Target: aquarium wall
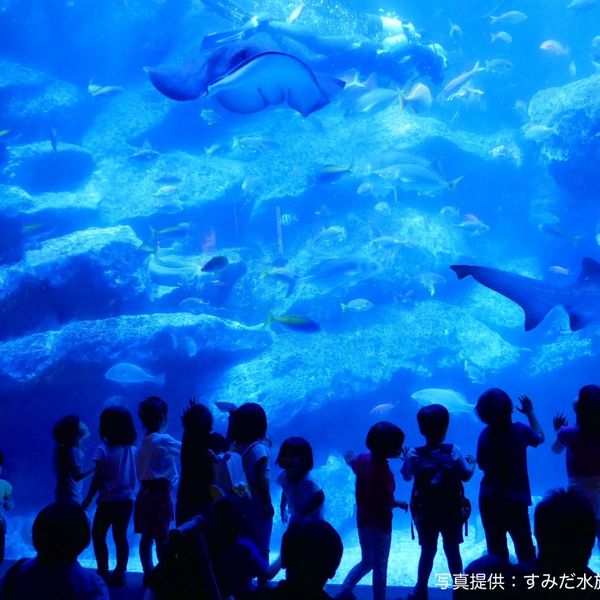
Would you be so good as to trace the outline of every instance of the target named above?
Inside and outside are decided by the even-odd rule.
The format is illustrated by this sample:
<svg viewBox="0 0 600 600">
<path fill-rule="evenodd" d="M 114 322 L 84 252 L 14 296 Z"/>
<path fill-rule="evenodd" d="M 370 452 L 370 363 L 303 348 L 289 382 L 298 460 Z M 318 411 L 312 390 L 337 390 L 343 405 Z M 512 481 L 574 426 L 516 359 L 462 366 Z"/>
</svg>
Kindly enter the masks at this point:
<svg viewBox="0 0 600 600">
<path fill-rule="evenodd" d="M 518 0 L 499 9 L 496 2 L 267 2 L 124 0 L 0 0 L 0 449 L 6 458 L 2 476 L 13 485 L 14 508 L 8 515 L 7 557 L 15 558 L 31 551 L 30 523 L 39 509 L 54 499 L 52 425 L 65 414 L 78 414 L 92 432 L 83 447 L 87 467 L 98 442 L 98 417 L 103 408 L 116 403 L 133 411 L 149 395 L 161 395 L 169 404 L 168 432 L 181 439 L 180 415 L 191 396 L 210 407 L 217 430 L 225 434 L 228 414 L 216 403 L 258 402 L 267 413 L 273 460 L 285 437 L 305 436 L 315 452 L 315 476 L 326 493 L 326 516 L 343 536 L 347 552 L 337 577 L 343 577 L 358 555 L 352 474 L 342 459 L 344 450 L 363 451 L 369 426 L 386 419 L 402 427 L 409 447 L 422 444 L 415 416 L 420 406 L 442 402 L 452 414 L 447 439 L 473 455 L 482 426 L 472 409 L 479 395 L 491 386 L 531 398 L 548 441 L 528 454 L 533 501 L 566 482 L 565 459 L 550 452 L 553 415 L 562 411 L 573 424 L 572 403 L 582 385 L 597 382 L 600 282 L 600 73 L 600 9 L 595 2 Z M 395 515 L 390 582 L 410 584 L 415 576 L 419 545 L 410 539 L 410 518 L 401 511 Z M 477 505 L 480 470 L 465 487 L 474 507 L 463 555 L 466 563 L 486 551 Z M 398 459 L 391 461 L 398 498 L 409 500 L 411 485 L 402 481 Z M 276 548 L 284 526 L 276 520 L 272 548 Z"/>
</svg>

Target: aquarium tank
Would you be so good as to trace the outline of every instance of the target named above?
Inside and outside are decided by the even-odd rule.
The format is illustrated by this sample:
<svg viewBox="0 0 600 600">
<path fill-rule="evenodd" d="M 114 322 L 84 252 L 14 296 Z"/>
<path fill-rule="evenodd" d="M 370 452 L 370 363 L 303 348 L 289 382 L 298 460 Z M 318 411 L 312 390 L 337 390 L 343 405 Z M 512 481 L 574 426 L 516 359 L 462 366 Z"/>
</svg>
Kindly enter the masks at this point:
<svg viewBox="0 0 600 600">
<path fill-rule="evenodd" d="M 510 1 L 358 0 L 0 0 L 0 449 L 4 455 L 3 478 L 12 483 L 14 508 L 8 513 L 7 558 L 31 554 L 31 519 L 54 498 L 52 425 L 64 415 L 78 414 L 92 432 L 82 445 L 87 469 L 98 441 L 98 418 L 104 407 L 118 403 L 133 412 L 140 440 L 143 433 L 136 415 L 140 400 L 159 394 L 169 405 L 168 433 L 181 440 L 181 413 L 191 397 L 209 407 L 221 434 L 227 430 L 227 404 L 259 403 L 268 414 L 273 502 L 278 507 L 275 457 L 284 438 L 305 436 L 315 451 L 314 477 L 326 491 L 325 516 L 341 533 L 346 551 L 335 581 L 341 581 L 358 557 L 353 474 L 343 461 L 344 450 L 364 451 L 366 432 L 375 421 L 388 420 L 403 428 L 408 446 L 422 445 L 415 415 L 421 406 L 442 402 L 452 415 L 447 439 L 473 455 L 482 426 L 472 409 L 481 393 L 492 386 L 530 397 L 548 441 L 528 454 L 534 504 L 550 489 L 567 485 L 565 456 L 552 454 L 553 416 L 562 412 L 574 423 L 572 404 L 581 385 L 599 383 L 600 215 L 600 7 L 595 0 Z M 410 516 L 398 509 L 394 517 L 389 584 L 413 585 L 420 546 L 410 536 Z M 481 470 L 465 486 L 474 507 L 462 553 L 465 564 L 486 551 L 477 502 Z M 397 498 L 409 500 L 411 486 L 400 477 L 401 459 L 393 459 Z M 130 570 L 139 569 L 136 535 L 130 530 Z M 276 512 L 271 548 L 274 554 L 284 528 Z M 433 573 L 448 570 L 439 551 Z M 82 558 L 94 565 L 90 547 Z"/>
</svg>

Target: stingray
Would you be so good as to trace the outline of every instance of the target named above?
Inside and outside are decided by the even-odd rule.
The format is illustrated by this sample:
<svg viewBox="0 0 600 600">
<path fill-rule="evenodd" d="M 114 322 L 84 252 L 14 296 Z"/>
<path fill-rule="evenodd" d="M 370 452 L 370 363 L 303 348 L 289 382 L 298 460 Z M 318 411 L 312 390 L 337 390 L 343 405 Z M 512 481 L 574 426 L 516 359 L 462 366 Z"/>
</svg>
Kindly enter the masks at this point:
<svg viewBox="0 0 600 600">
<path fill-rule="evenodd" d="M 471 275 L 476 281 L 508 298 L 521 306 L 525 313 L 525 330 L 529 331 L 537 326 L 554 306 L 559 305 L 563 306 L 569 317 L 571 331 L 581 330 L 600 313 L 600 263 L 588 257 L 582 259 L 582 268 L 577 280 L 573 284 L 566 286 L 557 286 L 532 278 L 489 267 L 462 265 L 451 265 L 460 280 Z"/>
<path fill-rule="evenodd" d="M 236 66 L 227 73 L 210 84 L 206 95 L 215 97 L 227 110 L 237 113 L 251 113 L 259 111 L 271 105 L 278 105 L 284 102 L 305 117 L 329 103 L 331 93 L 343 88 L 343 82 L 336 80 L 320 81 L 309 67 L 299 59 L 291 55 L 279 52 L 265 52 L 247 59 Z"/>
</svg>

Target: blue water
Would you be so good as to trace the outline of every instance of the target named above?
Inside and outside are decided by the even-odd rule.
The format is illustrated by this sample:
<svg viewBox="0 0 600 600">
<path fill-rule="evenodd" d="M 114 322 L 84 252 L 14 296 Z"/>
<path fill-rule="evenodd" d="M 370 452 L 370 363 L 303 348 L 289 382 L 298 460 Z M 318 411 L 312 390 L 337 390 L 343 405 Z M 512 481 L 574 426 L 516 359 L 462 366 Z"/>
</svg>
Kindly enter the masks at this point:
<svg viewBox="0 0 600 600">
<path fill-rule="evenodd" d="M 178 103 L 163 96 L 151 84 L 142 68 L 167 64 L 190 70 L 203 61 L 198 47 L 204 35 L 239 27 L 200 2 L 129 0 L 0 0 L 0 448 L 6 457 L 3 476 L 13 484 L 15 508 L 10 516 L 8 556 L 18 556 L 28 548 L 30 517 L 53 498 L 51 425 L 64 414 L 78 413 L 93 431 L 84 448 L 88 465 L 98 439 L 96 428 L 101 408 L 115 401 L 135 412 L 141 398 L 158 393 L 170 404 L 169 432 L 180 437 L 179 413 L 192 395 L 213 409 L 216 430 L 225 431 L 225 417 L 213 403 L 259 401 L 267 412 L 274 453 L 288 435 L 305 435 L 315 450 L 316 475 L 327 495 L 327 517 L 341 530 L 351 552 L 355 551 L 352 480 L 340 457 L 347 447 L 361 452 L 369 425 L 384 417 L 403 427 L 409 445 L 420 445 L 413 392 L 426 388 L 454 389 L 471 405 L 491 385 L 531 397 L 548 439 L 552 438 L 552 416 L 563 411 L 574 422 L 571 404 L 580 386 L 597 381 L 597 319 L 573 333 L 564 309 L 556 306 L 534 331 L 525 332 L 523 311 L 514 303 L 468 278 L 460 282 L 448 266 L 458 263 L 500 268 L 564 287 L 575 283 L 583 256 L 600 260 L 597 239 L 600 210 L 597 174 L 600 161 L 600 80 L 593 61 L 600 53 L 598 5 L 580 12 L 562 2 L 402 2 L 308 2 L 296 23 L 321 36 L 341 34 L 352 41 L 383 41 L 364 34 L 365 14 L 388 15 L 413 23 L 422 44 L 439 43 L 449 62 L 442 83 L 415 75 L 401 82 L 379 77 L 380 87 L 407 92 L 417 81 L 429 86 L 434 104 L 419 114 L 394 102 L 379 110 L 347 115 L 354 101 L 347 90 L 305 118 L 285 104 L 248 114 L 230 113 L 213 97 Z M 421 193 L 396 177 L 381 178 L 372 165 L 392 150 L 425 159 L 442 184 Z M 566 482 L 564 456 L 551 455 L 549 442 L 529 455 L 532 494 L 537 497 Z M 470 413 L 454 412 L 447 438 L 473 454 L 481 426 Z M 311 278 L 323 261 L 352 257 L 372 271 Z M 298 332 L 277 324 L 262 328 L 269 314 L 307 317 L 321 325 L 318 333 Z M 284 21 L 295 4 L 239 2 L 242 11 Z M 447 83 L 477 63 L 506 60 L 472 76 L 450 101 L 439 95 Z M 146 371 L 145 383 L 106 379 L 109 367 L 128 362 Z M 473 559 L 483 550 L 476 512 L 464 555 Z M 417 552 L 408 540 L 408 518 L 398 514 L 395 526 L 403 554 Z M 490 16 L 514 9 L 528 15 L 522 23 L 490 25 Z M 292 289 L 274 277 L 273 268 L 288 268 L 298 279 Z M 340 306 L 358 298 L 373 303 L 369 311 L 343 311 Z M 200 270 L 214 255 L 227 257 L 226 269 Z M 539 48 L 546 39 L 560 42 L 562 51 L 552 53 Z M 509 32 L 512 43 L 491 42 L 491 32 Z M 391 580 L 410 584 L 415 570 L 406 569 Z M 556 128 L 533 139 L 526 132 L 533 126 Z M 466 492 L 475 501 L 480 476 L 477 472 Z M 410 494 L 394 466 L 401 499 Z M 333 177 L 322 175 L 327 164 L 341 171 Z M 351 80 L 352 70 L 325 74 Z M 356 191 L 375 180 L 378 191 Z M 450 21 L 462 30 L 450 37 Z"/>
</svg>

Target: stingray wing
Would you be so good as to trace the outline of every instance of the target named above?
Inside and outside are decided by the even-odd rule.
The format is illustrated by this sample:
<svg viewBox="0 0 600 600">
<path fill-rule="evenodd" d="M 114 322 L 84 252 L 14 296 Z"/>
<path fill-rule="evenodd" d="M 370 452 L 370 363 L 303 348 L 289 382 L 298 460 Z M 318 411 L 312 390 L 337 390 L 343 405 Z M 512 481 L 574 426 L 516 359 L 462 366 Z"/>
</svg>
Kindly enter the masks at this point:
<svg viewBox="0 0 600 600">
<path fill-rule="evenodd" d="M 564 291 L 560 288 L 545 283 L 539 280 L 492 268 L 466 265 L 453 265 L 449 268 L 455 271 L 460 280 L 470 275 L 477 281 L 487 287 L 501 294 L 520 305 L 525 313 L 525 330 L 528 331 L 536 327 L 543 319 L 554 305 L 566 303 Z"/>
<path fill-rule="evenodd" d="M 168 68 L 158 67 L 145 67 L 144 70 L 148 75 L 151 82 L 156 89 L 162 94 L 170 99 L 178 101 L 190 101 L 198 98 L 205 93 L 209 82 L 206 80 L 205 69 L 201 66 L 197 67 Z"/>
<path fill-rule="evenodd" d="M 238 113 L 250 113 L 259 111 L 271 105 L 277 105 L 286 102 L 292 108 L 304 116 L 308 115 L 329 103 L 330 98 L 310 68 L 298 58 L 288 54 L 276 52 L 266 52 L 254 56 L 242 62 L 220 78 L 212 82 L 208 87 L 208 95 L 213 96 L 228 110 Z"/>
</svg>

